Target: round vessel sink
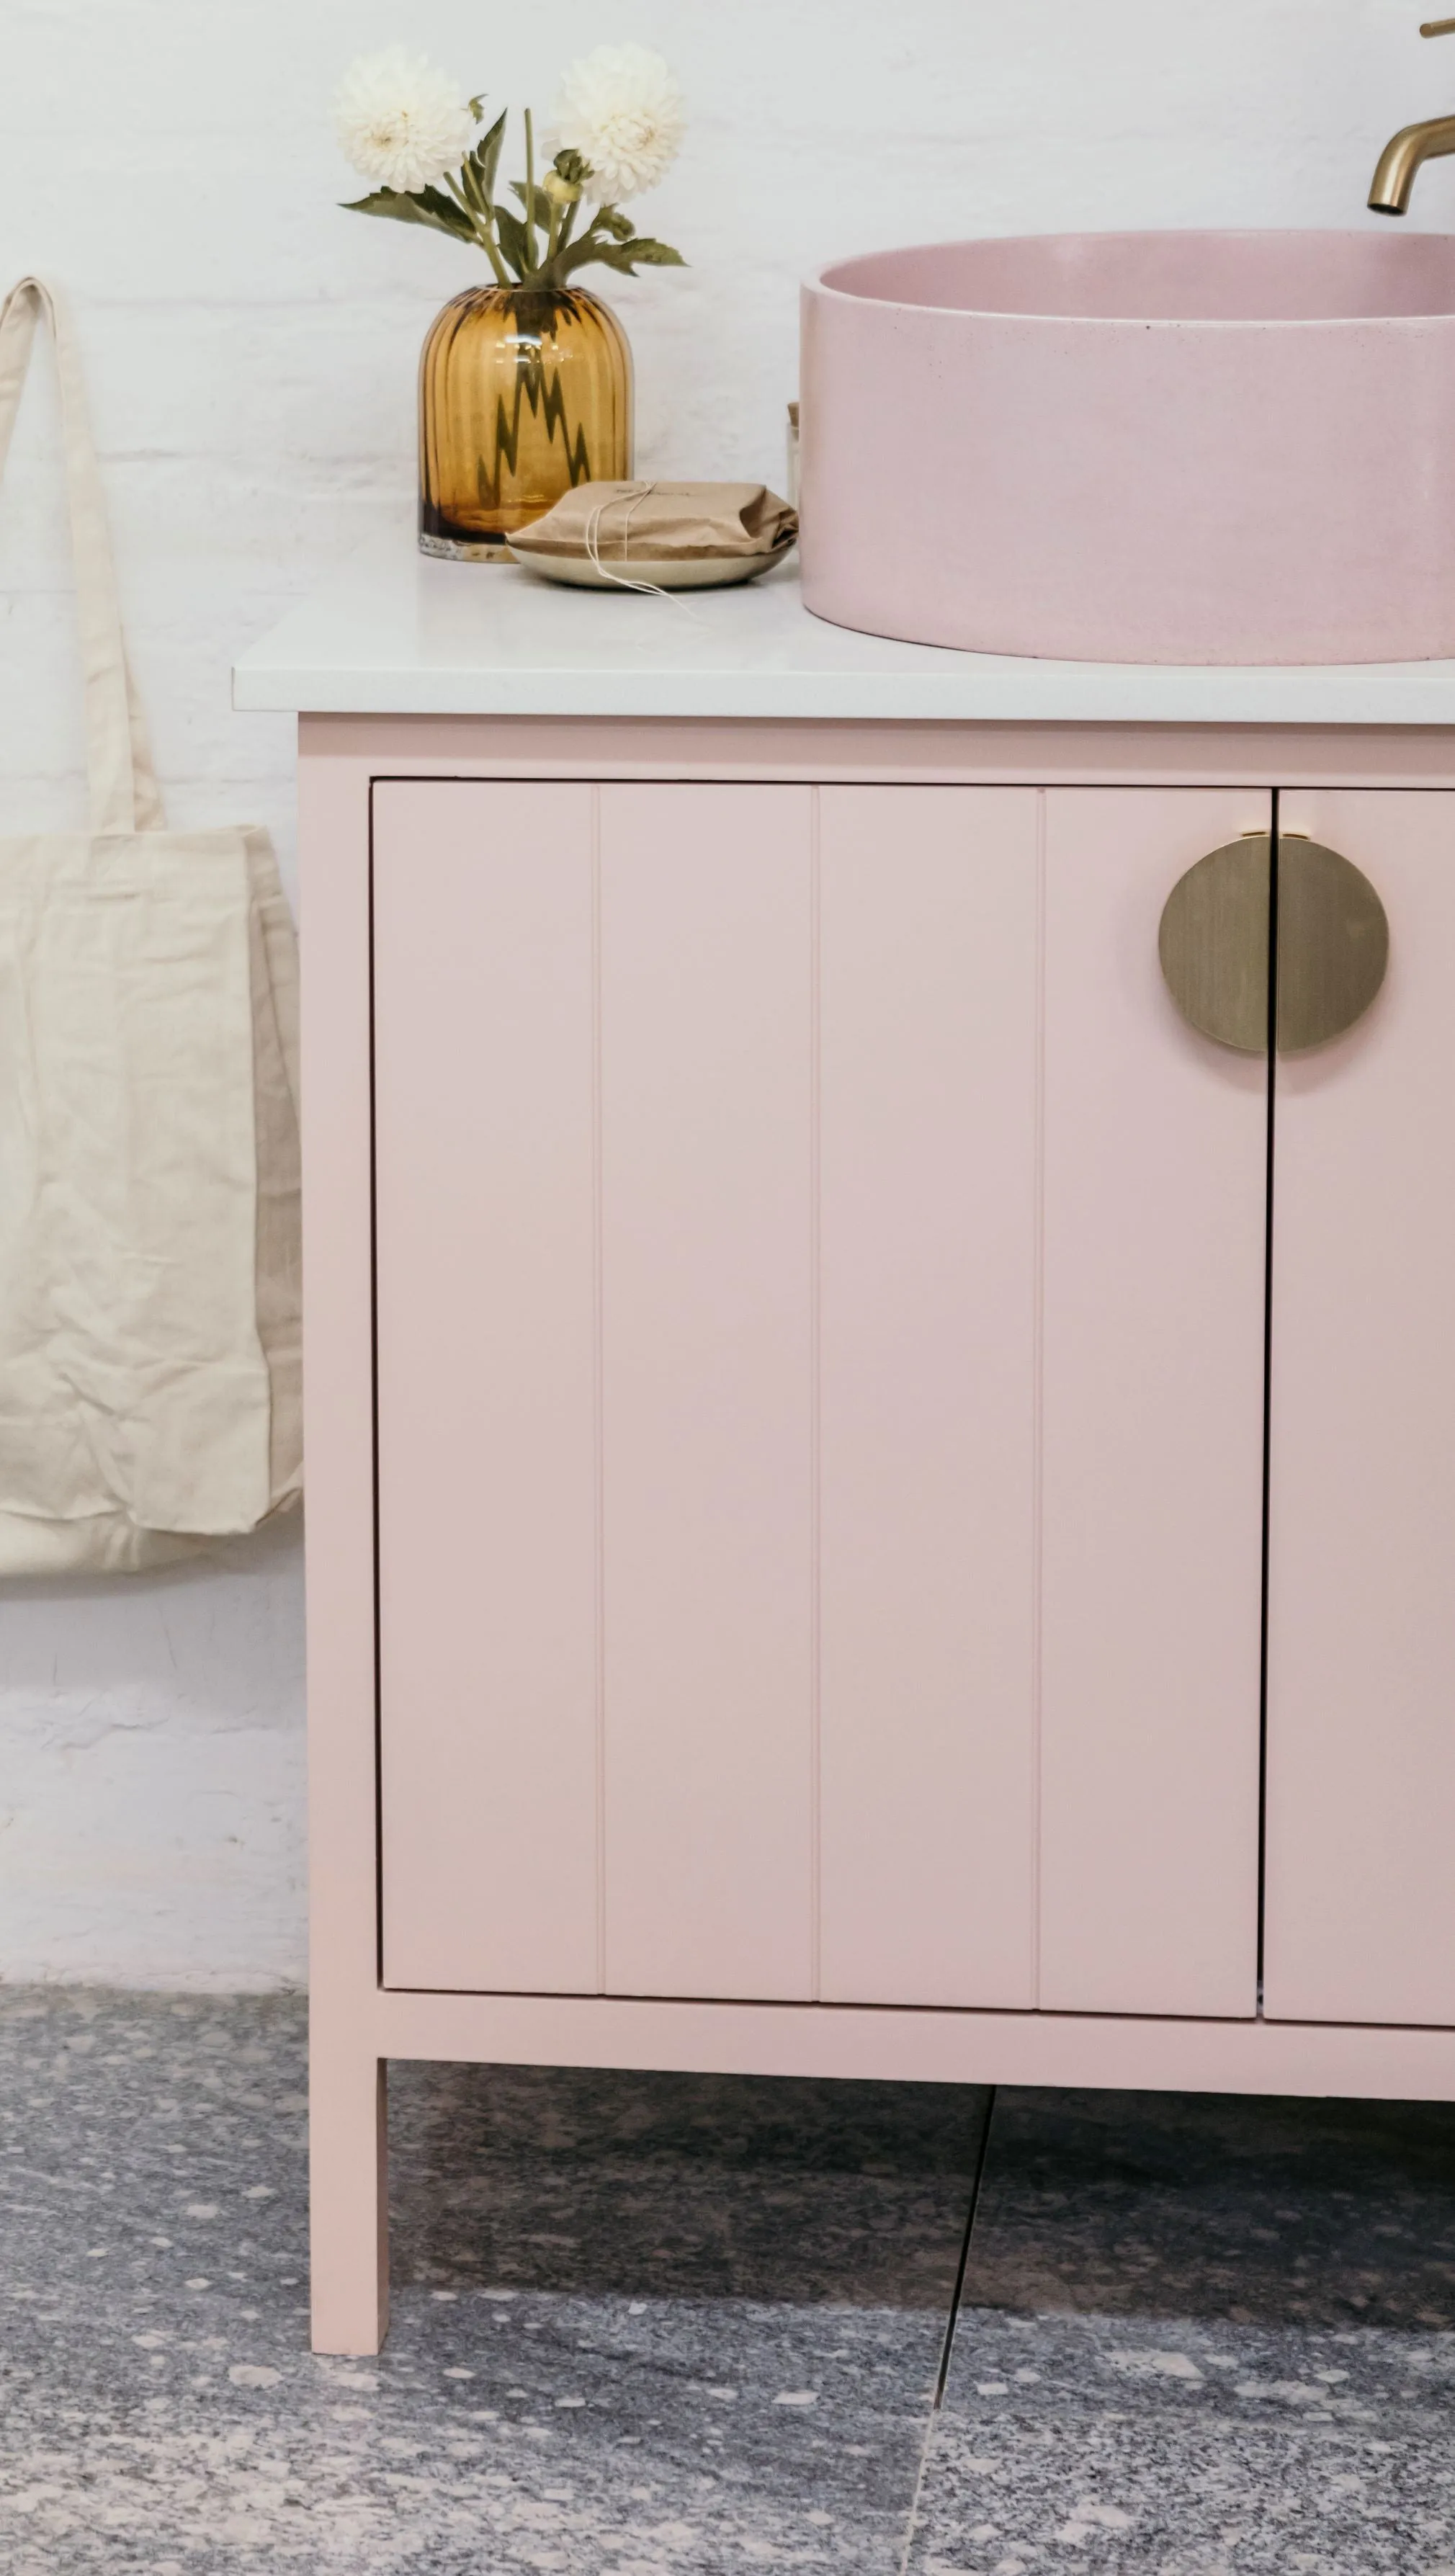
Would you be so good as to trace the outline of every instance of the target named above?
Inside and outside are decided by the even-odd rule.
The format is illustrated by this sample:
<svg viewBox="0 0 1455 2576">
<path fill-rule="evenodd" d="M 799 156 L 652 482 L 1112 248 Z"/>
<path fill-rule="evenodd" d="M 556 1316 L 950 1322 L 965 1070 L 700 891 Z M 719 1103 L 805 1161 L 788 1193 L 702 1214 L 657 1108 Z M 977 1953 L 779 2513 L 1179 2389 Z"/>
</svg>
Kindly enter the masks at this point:
<svg viewBox="0 0 1455 2576">
<path fill-rule="evenodd" d="M 1166 233 L 1050 236 L 931 245 L 830 265 L 803 290 L 801 552 L 806 605 L 828 620 L 888 636 L 999 653 L 1107 661 L 1255 664 L 1397 661 L 1455 656 L 1455 238 L 1370 232 Z"/>
</svg>

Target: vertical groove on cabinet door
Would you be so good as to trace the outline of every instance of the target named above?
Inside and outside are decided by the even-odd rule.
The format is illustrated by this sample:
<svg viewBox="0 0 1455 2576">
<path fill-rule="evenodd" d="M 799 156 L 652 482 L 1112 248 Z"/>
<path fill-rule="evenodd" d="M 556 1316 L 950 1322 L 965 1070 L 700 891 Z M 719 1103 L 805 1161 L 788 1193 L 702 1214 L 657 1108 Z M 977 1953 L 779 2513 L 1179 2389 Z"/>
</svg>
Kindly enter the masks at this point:
<svg viewBox="0 0 1455 2576">
<path fill-rule="evenodd" d="M 810 1991 L 811 1435 L 811 791 L 805 787 L 659 785 L 602 788 L 603 1287 L 608 1988 L 616 1992 L 804 1999 Z"/>
<path fill-rule="evenodd" d="M 1274 1307 L 1276 1350 L 1271 1417 L 1265 2011 L 1275 2019 L 1452 2025 L 1455 2013 L 1455 1391 L 1455 797 L 1447 792 L 1284 792 L 1283 823 L 1335 848 L 1367 874 L 1387 909 L 1390 932 L 1388 978 L 1366 1017 L 1329 1046 L 1279 1063 Z"/>
<path fill-rule="evenodd" d="M 1159 913 L 1177 877 L 1207 850 L 1269 820 L 1267 791 L 1062 789 L 1047 795 L 1041 2005 L 1054 2010 L 1252 2016 L 1256 2001 L 1267 1063 L 1219 1047 L 1186 1027 L 1164 987 L 1158 961 Z"/>
<path fill-rule="evenodd" d="M 811 1993 L 815 2001 L 823 1999 L 822 1892 L 822 1246 L 822 933 L 822 790 L 812 790 L 811 825 L 810 968 L 811 1141 L 810 1154 L 810 1300 L 812 1335 L 810 1447 L 811 1465 L 811 1653 L 810 1838 Z"/>
<path fill-rule="evenodd" d="M 1032 1590 L 1031 1728 L 1032 1734 L 1032 1835 L 1031 1906 L 1032 1999 L 1038 2007 L 1041 2000 L 1042 1896 L 1044 1554 L 1045 1169 L 1046 1155 L 1046 936 L 1048 815 L 1046 790 L 1036 792 L 1035 1016 L 1033 1342 L 1033 1450 L 1031 1506 Z"/>
<path fill-rule="evenodd" d="M 380 1672 L 386 1980 L 398 1986 L 588 1990 L 596 1983 L 595 1452 L 594 1434 L 591 789 L 573 784 L 384 782 L 375 790 L 376 1142 L 380 1508 Z"/>
<path fill-rule="evenodd" d="M 1035 790 L 871 787 L 821 790 L 823 1994 L 832 2001 L 1021 2007 L 1033 2000 L 1033 1552 L 1038 802 Z"/>
<path fill-rule="evenodd" d="M 1278 1120 L 1279 906 L 1281 795 L 1277 788 L 1272 791 L 1267 946 L 1269 962 L 1266 1035 L 1268 1069 L 1266 1115 L 1264 1310 L 1263 1528 L 1261 1566 L 1261 1648 L 1259 1764 L 1258 1900 L 1256 1978 L 1259 2013 L 1263 2008 L 1265 1976 L 1268 1668 L 1271 1513 L 1270 1473 L 1274 1366 L 1274 1306 L 1277 1124 Z"/>
<path fill-rule="evenodd" d="M 595 1923 L 597 1991 L 606 1991 L 606 1888 L 604 1487 L 602 1288 L 601 790 L 593 785 L 591 799 L 592 1224 L 594 1532 Z"/>
<path fill-rule="evenodd" d="M 375 795 L 378 781 L 369 781 L 368 889 L 368 1088 L 370 1368 L 370 1496 L 372 1523 L 372 1577 L 374 1701 L 373 1758 L 375 1929 L 374 1952 L 376 1981 L 384 1984 L 382 1749 L 378 1702 L 380 1659 L 380 1530 L 378 1289 L 376 968 Z M 383 2109 L 381 2131 L 387 2153 L 387 2101 Z"/>
</svg>

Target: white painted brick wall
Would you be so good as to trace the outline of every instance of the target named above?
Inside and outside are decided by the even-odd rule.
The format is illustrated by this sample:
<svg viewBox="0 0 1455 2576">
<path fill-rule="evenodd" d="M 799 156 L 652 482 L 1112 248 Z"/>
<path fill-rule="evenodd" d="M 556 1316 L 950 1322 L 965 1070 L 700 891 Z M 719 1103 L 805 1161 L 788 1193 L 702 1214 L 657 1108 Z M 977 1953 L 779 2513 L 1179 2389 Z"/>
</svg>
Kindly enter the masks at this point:
<svg viewBox="0 0 1455 2576">
<path fill-rule="evenodd" d="M 514 11 L 443 0 L 8 0 L 0 56 L 0 273 L 40 266 L 68 283 L 80 318 L 118 545 L 128 626 L 174 819 L 266 821 L 292 867 L 292 742 L 287 722 L 230 713 L 229 660 L 369 528 L 412 513 L 413 368 L 430 314 L 479 267 L 445 239 L 336 212 L 357 186 L 334 153 L 325 108 L 352 54 L 402 37 L 502 102 L 549 102 L 560 65 L 595 42 L 633 37 L 660 45 L 680 71 L 693 111 L 687 152 L 650 207 L 650 226 L 684 248 L 691 271 L 612 286 L 638 355 L 640 463 L 650 471 L 782 477 L 782 407 L 796 387 L 796 280 L 829 255 L 961 233 L 1157 224 L 1358 225 L 1376 149 L 1396 125 L 1455 103 L 1455 46 L 1421 45 L 1414 0 L 565 0 Z M 301 1598 L 296 1537 L 270 1537 L 178 1574 L 108 1585 L 12 1588 L 0 1600 L 0 1974 L 251 1987 L 302 1976 Z M 80 814 L 78 698 L 49 375 L 28 400 L 0 512 L 0 832 Z M 1421 178 L 1414 221 L 1445 228 L 1455 212 L 1455 164 Z"/>
</svg>

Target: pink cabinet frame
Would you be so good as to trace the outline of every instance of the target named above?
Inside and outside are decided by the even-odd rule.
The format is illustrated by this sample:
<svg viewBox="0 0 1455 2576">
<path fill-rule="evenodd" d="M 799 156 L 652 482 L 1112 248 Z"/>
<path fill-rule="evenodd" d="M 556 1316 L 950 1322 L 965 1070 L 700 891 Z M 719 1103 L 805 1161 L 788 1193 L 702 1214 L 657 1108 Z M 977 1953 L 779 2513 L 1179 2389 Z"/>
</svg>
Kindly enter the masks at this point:
<svg viewBox="0 0 1455 2576">
<path fill-rule="evenodd" d="M 1246 1973 L 1170 2010 L 1151 1984 L 1122 2010 L 1113 1991 L 1079 1990 L 1070 1967 L 1043 2009 L 831 1999 L 867 1990 L 863 1960 L 820 1975 L 819 1999 L 696 2000 L 620 1993 L 449 1990 L 441 1983 L 385 1985 L 378 1859 L 375 1444 L 375 1304 L 369 863 L 372 793 L 376 780 L 554 780 L 681 788 L 711 782 L 818 788 L 825 809 L 842 788 L 892 786 L 1204 791 L 1210 814 L 1246 800 L 1255 819 L 1269 789 L 1455 788 L 1455 753 L 1443 735 L 961 727 L 520 720 L 304 718 L 301 729 L 312 1941 L 313 2296 L 316 2347 L 343 2353 L 375 2350 L 387 2326 L 384 2069 L 389 2056 L 640 2067 L 1455 2098 L 1455 2030 L 1262 2017 Z M 1076 988 L 1074 945 L 1046 969 L 1069 1045 Z M 854 975 L 854 942 L 878 936 L 869 913 L 834 930 L 832 973 Z M 851 1362 L 867 1324 L 850 1308 L 833 1312 Z M 856 1428 L 865 1475 L 875 1473 L 874 1424 Z M 1104 865 L 1135 867 L 1135 853 L 1108 845 Z M 846 864 L 852 879 L 852 806 L 843 805 Z M 652 886 L 643 883 L 640 935 L 650 930 Z M 1090 1134 L 1069 1148 L 1084 1161 L 1098 1150 Z M 1081 1902 L 1099 1904 L 1094 1872 Z"/>
</svg>

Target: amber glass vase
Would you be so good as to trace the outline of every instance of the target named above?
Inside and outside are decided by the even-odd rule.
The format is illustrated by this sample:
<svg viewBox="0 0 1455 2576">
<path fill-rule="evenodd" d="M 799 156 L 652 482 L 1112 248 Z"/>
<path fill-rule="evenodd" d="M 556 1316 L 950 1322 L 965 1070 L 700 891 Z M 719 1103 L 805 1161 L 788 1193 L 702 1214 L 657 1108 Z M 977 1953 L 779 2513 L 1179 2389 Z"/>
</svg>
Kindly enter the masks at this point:
<svg viewBox="0 0 1455 2576">
<path fill-rule="evenodd" d="M 508 559 L 508 538 L 581 482 L 629 478 L 633 469 L 632 369 L 629 345 L 611 308 L 588 292 L 486 286 L 465 291 L 442 309 L 424 342 L 420 375 L 420 547 L 425 553 L 472 559 Z"/>
</svg>

